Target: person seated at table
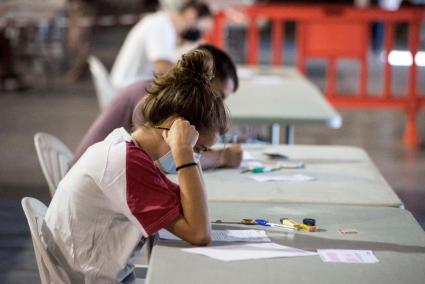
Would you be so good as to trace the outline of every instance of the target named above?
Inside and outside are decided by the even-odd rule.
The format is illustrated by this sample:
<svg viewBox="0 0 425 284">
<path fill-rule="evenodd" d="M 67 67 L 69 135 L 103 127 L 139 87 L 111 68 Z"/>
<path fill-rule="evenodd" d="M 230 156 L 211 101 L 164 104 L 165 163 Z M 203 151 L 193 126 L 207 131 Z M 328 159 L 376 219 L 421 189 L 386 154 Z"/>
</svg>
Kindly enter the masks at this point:
<svg viewBox="0 0 425 284">
<path fill-rule="evenodd" d="M 47 210 L 41 230 L 42 239 L 49 256 L 66 283 L 134 283 L 133 262 L 147 238 L 163 228 L 193 245 L 207 245 L 210 241 L 211 226 L 209 221 L 203 173 L 197 161 L 198 155 L 209 148 L 228 128 L 229 117 L 221 95 L 213 86 L 214 62 L 210 53 L 203 49 L 196 49 L 184 55 L 168 73 L 154 80 L 147 97 L 134 109 L 144 117 L 144 122 L 136 126 L 136 130 L 130 134 L 122 128 L 113 130 L 105 140 L 90 147 L 62 180 Z M 166 167 L 176 167 L 179 186 L 170 181 L 155 164 L 156 159 Z"/>
<path fill-rule="evenodd" d="M 142 99 L 146 94 L 146 89 L 150 86 L 151 81 L 140 80 L 121 91 L 98 117 L 89 129 L 74 152 L 74 157 L 70 164 L 71 167 L 86 150 L 91 145 L 102 140 L 114 129 L 120 127 L 124 127 L 127 131 L 131 131 L 133 124 L 132 117 L 133 111 L 138 101 Z M 220 49 L 208 44 L 199 45 L 198 49 L 202 49 L 210 52 L 213 58 L 215 67 L 214 70 L 215 76 L 212 81 L 213 86 L 222 93 L 224 98 L 228 97 L 231 93 L 237 90 L 239 84 L 237 74 L 236 68 L 232 60 L 225 52 Z M 203 169 L 210 169 L 222 167 L 227 168 L 238 167 L 242 159 L 242 150 L 240 145 L 233 145 L 223 149 L 213 150 L 203 153 L 201 159 L 201 164 Z M 136 115 L 134 119 L 136 124 L 140 124 L 144 118 Z"/>
<path fill-rule="evenodd" d="M 7 35 L 6 28 L 0 24 L 0 91 L 24 91 L 28 90 L 30 86 L 24 81 L 21 73 L 16 70 L 16 63 L 15 65 L 16 54 L 15 54 L 11 43 L 11 39 Z M 7 3 L 3 4 L 4 1 L 0 1 L 0 18 L 6 15 L 9 9 Z"/>
<path fill-rule="evenodd" d="M 175 53 L 179 40 L 189 31 L 193 29 L 200 30 L 206 30 L 211 29 L 213 20 L 211 12 L 207 4 L 198 1 L 188 0 L 184 0 L 174 9 L 161 10 L 151 15 L 146 16 L 134 26 L 127 36 L 121 49 L 118 54 L 111 71 L 111 81 L 113 86 L 117 89 L 121 89 L 140 79 L 151 79 L 154 73 L 158 75 L 163 74 L 173 66 L 176 58 Z"/>
</svg>

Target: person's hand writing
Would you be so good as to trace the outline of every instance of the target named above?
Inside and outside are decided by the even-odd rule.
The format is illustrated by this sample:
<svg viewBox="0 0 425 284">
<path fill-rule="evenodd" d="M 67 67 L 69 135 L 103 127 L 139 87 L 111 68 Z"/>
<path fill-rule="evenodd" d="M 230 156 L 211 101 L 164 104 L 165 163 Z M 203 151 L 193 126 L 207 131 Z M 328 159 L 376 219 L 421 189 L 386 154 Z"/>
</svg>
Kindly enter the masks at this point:
<svg viewBox="0 0 425 284">
<path fill-rule="evenodd" d="M 239 144 L 235 144 L 223 150 L 222 154 L 223 164 L 222 162 L 222 167 L 230 168 L 234 168 L 239 167 L 242 160 L 243 152 L 242 148 Z"/>
</svg>

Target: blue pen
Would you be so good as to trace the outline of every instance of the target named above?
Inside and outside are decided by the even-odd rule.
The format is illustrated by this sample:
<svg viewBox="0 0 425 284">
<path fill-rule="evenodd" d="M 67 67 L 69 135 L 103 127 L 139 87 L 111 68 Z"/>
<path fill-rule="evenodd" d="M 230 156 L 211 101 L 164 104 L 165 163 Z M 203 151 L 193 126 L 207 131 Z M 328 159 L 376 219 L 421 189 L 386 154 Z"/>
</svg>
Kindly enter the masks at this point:
<svg viewBox="0 0 425 284">
<path fill-rule="evenodd" d="M 259 225 L 264 226 L 277 227 L 292 230 L 296 229 L 293 227 L 281 224 L 269 223 L 268 220 L 264 219 L 255 219 L 255 223 Z"/>
<path fill-rule="evenodd" d="M 269 220 L 261 219 L 255 219 L 255 223 L 259 225 L 266 226 L 271 226 L 269 222 L 267 221 Z"/>
</svg>

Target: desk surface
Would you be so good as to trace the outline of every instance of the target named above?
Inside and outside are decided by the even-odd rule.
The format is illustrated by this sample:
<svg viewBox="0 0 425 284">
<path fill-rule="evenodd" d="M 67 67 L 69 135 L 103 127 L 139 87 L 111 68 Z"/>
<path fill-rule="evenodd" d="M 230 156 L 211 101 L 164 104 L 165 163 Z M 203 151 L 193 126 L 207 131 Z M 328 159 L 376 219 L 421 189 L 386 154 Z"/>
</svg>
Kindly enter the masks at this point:
<svg viewBox="0 0 425 284">
<path fill-rule="evenodd" d="M 307 217 L 313 217 L 325 231 L 313 233 L 280 233 L 275 230 L 267 233 L 273 242 L 312 251 L 319 249 L 363 249 L 372 250 L 380 262 L 375 264 L 351 264 L 325 263 L 317 256 L 224 262 L 199 255 L 182 252 L 180 248 L 190 246 L 183 242 L 159 241 L 154 248 L 150 262 L 146 284 L 167 283 L 245 283 L 335 283 L 398 283 L 423 283 L 425 276 L 425 234 L 409 212 L 402 209 L 386 207 L 361 207 L 326 205 L 288 204 L 284 205 L 259 203 L 210 202 L 209 206 L 211 219 L 234 220 L 249 217 L 264 217 L 275 223 L 284 216 L 298 220 Z M 341 228 L 354 228 L 360 232 L 355 235 L 341 235 L 337 230 Z M 219 225 L 214 228 L 234 228 L 242 226 Z"/>
<path fill-rule="evenodd" d="M 280 181 L 266 182 L 258 182 L 248 176 L 262 174 L 241 174 L 238 169 L 220 169 L 203 172 L 209 200 L 220 201 L 246 201 L 276 203 L 311 203 L 377 206 L 389 206 L 398 207 L 403 204 L 382 176 L 364 150 L 355 147 L 333 146 L 274 145 L 270 146 L 253 145 L 246 144 L 242 147 L 247 150 L 254 156 L 265 160 L 264 151 L 278 152 L 288 156 L 292 160 L 305 161 L 305 169 L 290 169 L 267 173 L 267 175 L 292 174 L 304 174 L 315 178 L 318 180 L 299 182 L 284 182 Z M 170 178 L 176 181 L 176 175 L 169 175 Z"/>
<path fill-rule="evenodd" d="M 263 67 L 249 68 L 245 66 L 239 69 L 240 79 L 240 86 L 237 92 L 226 99 L 226 103 L 230 111 L 233 121 L 237 122 L 255 124 L 270 124 L 275 123 L 296 125 L 294 124 L 318 124 L 333 128 L 339 128 L 342 123 L 342 118 L 323 96 L 318 88 L 294 68 L 281 68 Z"/>
</svg>

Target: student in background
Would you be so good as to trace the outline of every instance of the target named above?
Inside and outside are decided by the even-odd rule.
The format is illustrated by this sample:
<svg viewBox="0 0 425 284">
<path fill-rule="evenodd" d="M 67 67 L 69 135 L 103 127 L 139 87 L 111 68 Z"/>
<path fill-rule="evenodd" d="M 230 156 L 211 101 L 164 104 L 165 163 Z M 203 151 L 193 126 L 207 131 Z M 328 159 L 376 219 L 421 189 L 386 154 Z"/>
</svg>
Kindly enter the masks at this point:
<svg viewBox="0 0 425 284">
<path fill-rule="evenodd" d="M 135 112 L 140 112 L 145 119 L 131 135 L 122 128 L 113 130 L 105 140 L 90 147 L 60 183 L 46 213 L 41 231 L 42 239 L 53 262 L 66 283 L 134 283 L 133 262 L 146 238 L 165 228 L 177 236 L 194 245 L 205 245 L 209 243 L 211 227 L 208 212 L 202 171 L 196 161 L 198 154 L 209 148 L 227 130 L 229 118 L 221 95 L 213 86 L 214 64 L 212 56 L 205 49 L 196 49 L 184 55 L 170 71 L 155 80 L 149 90 L 149 96 L 135 108 Z M 177 167 L 179 186 L 170 181 L 154 163 L 157 159 L 167 166 Z"/>
<path fill-rule="evenodd" d="M 133 0 L 70 0 L 68 1 L 60 0 L 67 3 L 66 8 L 67 16 L 67 31 L 66 52 L 70 60 L 68 69 L 65 77 L 68 82 L 76 82 L 81 78 L 87 70 L 87 60 L 92 50 L 96 34 L 96 29 L 95 25 L 90 25 L 90 19 L 94 20 L 99 19 L 104 16 L 116 16 L 128 14 L 134 14 L 147 13 L 157 11 L 158 7 L 157 1 Z"/>
<path fill-rule="evenodd" d="M 0 26 L 0 91 L 26 91 L 29 87 L 24 81 L 21 74 L 16 70 L 16 66 L 15 57 L 13 52 L 13 48 L 10 40 L 6 35 L 6 29 Z M 6 5 L 3 5 L 0 0 L 0 17 L 3 17 L 3 14 L 6 14 L 8 9 Z"/>
<path fill-rule="evenodd" d="M 122 90 L 111 102 L 95 121 L 91 126 L 81 141 L 74 154 L 74 160 L 70 163 L 71 167 L 86 150 L 90 146 L 95 143 L 101 141 L 114 129 L 120 127 L 124 127 L 127 131 L 131 131 L 133 127 L 132 117 L 135 106 L 147 93 L 146 92 L 152 81 L 139 80 L 139 81 Z M 230 57 L 223 51 L 211 45 L 205 44 L 198 47 L 198 49 L 203 49 L 210 53 L 213 58 L 215 67 L 214 70 L 215 76 L 212 82 L 213 86 L 222 93 L 224 98 L 238 89 L 238 79 L 235 65 Z M 233 145 L 224 149 L 208 151 L 201 156 L 201 164 L 203 169 L 208 169 L 222 167 L 238 167 L 242 159 L 242 151 L 240 145 Z M 143 121 L 142 117 L 135 115 L 135 125 L 139 124 Z"/>
<path fill-rule="evenodd" d="M 176 10 L 162 10 L 155 13 L 144 18 L 134 26 L 127 36 L 111 70 L 111 82 L 116 89 L 121 89 L 141 79 L 151 79 L 155 73 L 158 75 L 163 74 L 171 68 L 175 61 L 175 52 L 180 35 L 185 35 L 189 30 L 206 26 L 212 26 L 212 13 L 206 4 L 195 1 L 186 1 Z"/>
</svg>

